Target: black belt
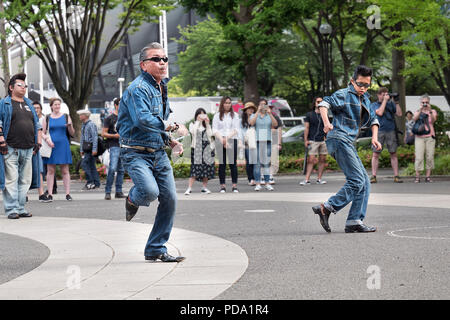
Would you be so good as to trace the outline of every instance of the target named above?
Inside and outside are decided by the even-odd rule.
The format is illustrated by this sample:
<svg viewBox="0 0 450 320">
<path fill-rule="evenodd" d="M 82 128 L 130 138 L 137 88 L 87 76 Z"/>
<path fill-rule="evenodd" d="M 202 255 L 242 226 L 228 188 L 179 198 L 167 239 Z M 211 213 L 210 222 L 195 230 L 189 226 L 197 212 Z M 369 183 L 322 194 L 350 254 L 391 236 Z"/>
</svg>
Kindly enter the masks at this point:
<svg viewBox="0 0 450 320">
<path fill-rule="evenodd" d="M 163 150 L 161 149 L 156 149 L 147 147 L 139 146 L 135 146 L 121 145 L 122 148 L 126 148 L 133 149 L 141 151 L 150 152 L 148 153 L 153 153 L 159 150 Z"/>
</svg>

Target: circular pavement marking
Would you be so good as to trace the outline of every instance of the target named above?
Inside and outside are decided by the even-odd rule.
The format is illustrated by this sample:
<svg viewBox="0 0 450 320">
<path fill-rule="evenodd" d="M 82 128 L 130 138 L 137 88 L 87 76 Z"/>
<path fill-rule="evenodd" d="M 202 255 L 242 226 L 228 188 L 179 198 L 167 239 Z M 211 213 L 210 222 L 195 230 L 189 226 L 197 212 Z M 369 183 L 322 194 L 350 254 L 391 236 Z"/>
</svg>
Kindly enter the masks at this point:
<svg viewBox="0 0 450 320">
<path fill-rule="evenodd" d="M 144 260 L 144 248 L 152 225 L 133 222 L 91 219 L 33 217 L 32 219 L 9 220 L 1 217 L 0 231 L 39 241 L 50 249 L 50 254 L 47 260 L 35 269 L 0 286 L 0 299 L 19 300 L 31 299 L 35 300 L 52 299 L 88 299 L 212 299 L 227 289 L 240 278 L 248 267 L 248 257 L 242 248 L 231 242 L 211 235 L 174 228 L 167 246 L 170 254 L 186 256 L 186 260 L 180 263 L 149 263 Z"/>
<path fill-rule="evenodd" d="M 450 226 L 434 226 L 432 227 L 423 227 L 403 229 L 395 230 L 387 232 L 387 234 L 394 237 L 403 238 L 415 239 L 434 240 L 450 240 L 450 236 L 448 237 L 434 237 L 418 236 L 400 235 L 396 233 L 413 231 L 426 230 L 433 229 L 437 229 L 450 228 Z"/>
<path fill-rule="evenodd" d="M 267 209 L 256 209 L 252 210 L 244 210 L 244 212 L 251 213 L 270 213 L 275 212 L 275 210 Z"/>
</svg>

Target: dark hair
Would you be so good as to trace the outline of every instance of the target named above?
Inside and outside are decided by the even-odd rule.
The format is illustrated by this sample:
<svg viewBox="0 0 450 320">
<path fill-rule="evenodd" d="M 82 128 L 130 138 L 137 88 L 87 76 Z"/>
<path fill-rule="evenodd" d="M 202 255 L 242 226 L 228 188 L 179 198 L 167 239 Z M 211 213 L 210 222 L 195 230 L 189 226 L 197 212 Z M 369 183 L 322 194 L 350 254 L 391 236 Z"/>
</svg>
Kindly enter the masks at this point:
<svg viewBox="0 0 450 320">
<path fill-rule="evenodd" d="M 223 116 L 225 112 L 224 108 L 224 104 L 226 100 L 230 100 L 231 103 L 231 98 L 227 96 L 223 96 L 221 100 L 219 106 L 219 117 L 221 121 L 223 120 Z M 234 111 L 232 107 L 230 109 L 230 114 L 233 119 L 234 117 Z"/>
<path fill-rule="evenodd" d="M 34 105 L 39 105 L 39 106 L 41 109 L 42 111 L 42 106 L 39 101 L 36 101 L 36 100 L 31 103 Z"/>
<path fill-rule="evenodd" d="M 409 114 L 408 113 L 412 115 L 414 114 L 410 111 L 407 111 L 405 114 L 405 116 Z"/>
<path fill-rule="evenodd" d="M 372 69 L 364 65 L 358 65 L 355 70 L 353 76 L 353 80 L 355 80 L 359 77 L 358 76 L 366 77 L 370 76 L 371 77 L 373 72 Z"/>
<path fill-rule="evenodd" d="M 24 73 L 19 73 L 14 75 L 10 78 L 10 80 L 8 86 L 8 95 L 11 95 L 12 91 L 10 88 L 10 86 L 14 86 L 16 82 L 16 80 L 20 80 L 25 81 L 26 77 L 26 74 Z"/>
<path fill-rule="evenodd" d="M 266 105 L 268 105 L 268 101 L 264 98 L 262 98 L 259 100 L 259 104 L 261 101 L 265 101 L 266 103 Z"/>
<path fill-rule="evenodd" d="M 206 114 L 208 113 L 204 110 L 206 109 L 200 108 L 198 108 L 195 113 L 194 118 L 194 123 L 197 119 L 198 115 L 202 113 Z M 206 128 L 206 124 L 205 121 L 202 121 L 202 125 Z"/>
<path fill-rule="evenodd" d="M 121 99 L 119 96 L 117 99 L 116 97 L 113 101 L 114 105 L 119 105 Z"/>
<path fill-rule="evenodd" d="M 316 103 L 317 99 L 322 98 L 320 99 L 324 99 L 320 96 L 315 96 L 317 97 L 314 97 L 312 101 L 312 105 L 311 108 L 312 106 L 312 111 L 314 111 L 316 107 Z"/>
</svg>

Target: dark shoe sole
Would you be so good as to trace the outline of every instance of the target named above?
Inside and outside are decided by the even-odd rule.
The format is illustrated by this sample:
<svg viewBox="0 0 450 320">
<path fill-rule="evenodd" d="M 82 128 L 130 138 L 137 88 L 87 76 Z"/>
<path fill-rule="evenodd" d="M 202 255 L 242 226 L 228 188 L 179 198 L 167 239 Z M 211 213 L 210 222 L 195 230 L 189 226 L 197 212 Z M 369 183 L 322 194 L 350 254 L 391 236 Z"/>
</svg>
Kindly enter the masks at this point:
<svg viewBox="0 0 450 320">
<path fill-rule="evenodd" d="M 138 207 L 134 206 L 129 200 L 127 196 L 125 203 L 126 213 L 126 221 L 131 221 L 136 214 L 138 210 Z"/>
<path fill-rule="evenodd" d="M 145 260 L 150 262 L 151 263 L 155 263 L 159 261 L 165 263 L 177 263 L 181 262 L 185 260 L 185 257 L 173 257 L 173 259 L 160 259 L 159 256 L 145 256 Z"/>
<path fill-rule="evenodd" d="M 27 218 L 32 217 L 32 214 L 30 213 L 26 213 L 22 214 L 17 215 L 21 218 Z"/>
<path fill-rule="evenodd" d="M 348 228 L 346 226 L 345 230 L 345 233 L 367 233 L 376 232 L 377 230 L 377 228 L 371 228 L 373 227 L 364 230 L 360 230 L 352 228 Z"/>
<path fill-rule="evenodd" d="M 321 205 L 316 206 L 312 207 L 312 209 L 314 213 L 319 215 L 320 221 L 321 224 L 325 231 L 329 233 L 331 232 L 331 228 L 329 227 L 328 220 L 330 213 L 328 214 L 324 213 L 323 215 L 322 210 L 322 209 Z"/>
</svg>

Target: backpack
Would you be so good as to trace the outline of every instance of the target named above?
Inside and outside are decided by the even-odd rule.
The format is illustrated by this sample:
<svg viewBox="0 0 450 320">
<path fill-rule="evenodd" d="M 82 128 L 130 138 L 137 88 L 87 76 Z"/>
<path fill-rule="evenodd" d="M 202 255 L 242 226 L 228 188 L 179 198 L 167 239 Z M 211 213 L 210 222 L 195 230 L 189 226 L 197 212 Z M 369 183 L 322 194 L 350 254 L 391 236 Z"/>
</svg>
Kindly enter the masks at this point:
<svg viewBox="0 0 450 320">
<path fill-rule="evenodd" d="M 421 113 L 418 120 L 414 123 L 414 125 L 412 129 L 412 132 L 416 135 L 426 135 L 430 133 L 431 131 L 429 125 L 428 114 L 422 113 Z"/>
</svg>

